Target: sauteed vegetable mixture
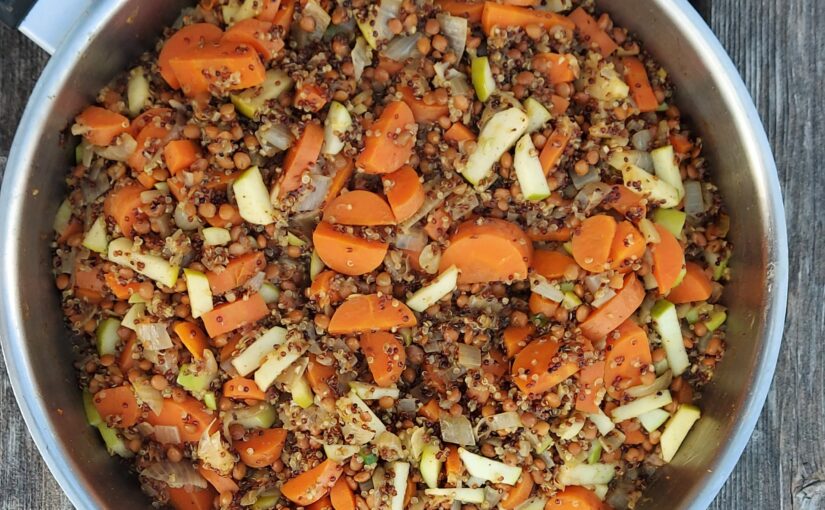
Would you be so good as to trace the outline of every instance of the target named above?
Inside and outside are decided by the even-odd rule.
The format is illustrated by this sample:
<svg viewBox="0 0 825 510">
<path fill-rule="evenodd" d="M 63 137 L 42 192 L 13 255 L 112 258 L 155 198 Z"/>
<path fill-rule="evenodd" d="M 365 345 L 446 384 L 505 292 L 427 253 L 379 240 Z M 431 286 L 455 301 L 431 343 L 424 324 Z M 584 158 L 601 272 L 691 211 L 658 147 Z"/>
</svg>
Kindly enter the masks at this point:
<svg viewBox="0 0 825 510">
<path fill-rule="evenodd" d="M 54 269 L 67 321 L 78 336 L 79 371 L 86 412 L 111 454 L 125 458 L 155 503 L 181 509 L 576 509 L 633 508 L 653 470 L 673 460 L 691 428 L 700 415 L 698 393 L 724 352 L 725 307 L 718 304 L 730 254 L 729 224 L 701 153 L 702 143 L 683 124 L 667 74 L 626 31 L 586 0 L 511 0 L 473 3 L 459 0 L 346 0 L 205 0 L 186 10 L 129 72 L 118 77 L 76 119 L 70 130 L 81 139 L 55 222 Z"/>
</svg>

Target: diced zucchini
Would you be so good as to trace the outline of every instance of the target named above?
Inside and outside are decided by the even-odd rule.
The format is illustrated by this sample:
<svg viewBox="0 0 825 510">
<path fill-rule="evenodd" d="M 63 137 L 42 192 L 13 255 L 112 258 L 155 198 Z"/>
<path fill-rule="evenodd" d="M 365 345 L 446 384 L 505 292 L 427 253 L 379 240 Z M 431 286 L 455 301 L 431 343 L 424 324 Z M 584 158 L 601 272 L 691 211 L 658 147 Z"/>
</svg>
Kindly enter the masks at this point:
<svg viewBox="0 0 825 510">
<path fill-rule="evenodd" d="M 314 404 L 314 396 L 305 374 L 303 374 L 299 377 L 294 378 L 290 387 L 290 392 L 292 396 L 292 400 L 303 409 L 306 409 Z"/>
<path fill-rule="evenodd" d="M 235 411 L 232 412 L 233 422 L 241 424 L 244 428 L 251 429 L 268 429 L 275 423 L 277 416 L 276 409 L 271 405 L 267 403 L 261 403 L 256 406 Z"/>
<path fill-rule="evenodd" d="M 572 291 L 566 291 L 564 294 L 564 298 L 562 304 L 567 310 L 571 310 L 576 308 L 582 304 L 581 299 Z"/>
<path fill-rule="evenodd" d="M 232 184 L 240 215 L 247 222 L 258 225 L 268 225 L 274 222 L 276 213 L 270 199 L 269 192 L 264 182 L 258 166 L 252 166 L 240 174 Z"/>
<path fill-rule="evenodd" d="M 608 434 L 615 429 L 615 425 L 611 419 L 600 409 L 599 409 L 597 413 L 592 413 L 587 415 L 587 417 L 597 428 L 600 434 L 604 436 Z"/>
<path fill-rule="evenodd" d="M 698 322 L 700 314 L 698 306 L 692 308 L 685 314 L 685 318 L 689 324 L 694 324 Z"/>
<path fill-rule="evenodd" d="M 212 381 L 212 375 L 207 371 L 197 371 L 192 363 L 184 363 L 180 369 L 176 380 L 177 384 L 196 396 L 202 396 L 209 387 Z"/>
<path fill-rule="evenodd" d="M 207 408 L 214 411 L 217 410 L 217 403 L 215 393 L 210 391 L 203 394 L 203 401 Z"/>
<path fill-rule="evenodd" d="M 471 61 L 471 78 L 477 97 L 481 102 L 485 102 L 496 90 L 496 84 L 489 61 L 488 57 L 473 57 Z"/>
<path fill-rule="evenodd" d="M 552 446 L 556 443 L 555 442 L 552 435 L 548 434 L 536 445 L 535 444 L 535 449 L 536 453 L 541 454 L 548 450 Z"/>
<path fill-rule="evenodd" d="M 527 133 L 531 133 L 543 128 L 548 121 L 552 119 L 552 116 L 548 110 L 538 101 L 532 97 L 525 99 L 523 105 L 528 117 Z"/>
<path fill-rule="evenodd" d="M 343 462 L 355 455 L 360 451 L 361 447 L 356 445 L 337 444 L 333 445 L 324 444 L 323 447 L 326 457 L 336 462 Z"/>
<path fill-rule="evenodd" d="M 666 357 L 653 363 L 655 372 L 657 376 L 664 374 L 669 369 L 669 365 Z"/>
<path fill-rule="evenodd" d="M 105 220 L 103 216 L 99 216 L 92 225 L 89 230 L 84 236 L 82 243 L 83 246 L 92 251 L 99 253 L 104 253 L 107 251 L 108 243 L 108 238 Z"/>
<path fill-rule="evenodd" d="M 203 229 L 204 244 L 211 246 L 220 246 L 228 244 L 231 240 L 231 235 L 228 229 L 218 227 L 210 227 Z"/>
<path fill-rule="evenodd" d="M 505 464 L 470 452 L 463 448 L 459 448 L 458 453 L 468 472 L 472 476 L 496 483 L 501 483 L 509 485 L 516 484 L 522 472 L 522 468 Z"/>
<path fill-rule="evenodd" d="M 598 440 L 594 440 L 591 444 L 590 450 L 588 454 L 587 463 L 592 465 L 597 463 L 600 459 L 603 448 L 601 444 Z"/>
<path fill-rule="evenodd" d="M 591 96 L 601 101 L 606 101 L 611 102 L 623 99 L 627 97 L 629 93 L 629 87 L 618 73 L 613 66 L 604 66 L 595 73 L 595 78 L 589 80 L 589 84 L 586 89 Z"/>
<path fill-rule="evenodd" d="M 359 444 L 366 444 L 373 440 L 377 435 L 386 430 L 386 427 L 370 408 L 353 390 L 336 401 L 336 406 L 340 421 L 344 424 L 342 428 L 342 432 L 348 443 Z"/>
<path fill-rule="evenodd" d="M 705 325 L 709 331 L 714 331 L 724 324 L 726 320 L 727 316 L 725 311 L 717 309 L 712 312 L 709 318 L 705 323 Z"/>
<path fill-rule="evenodd" d="M 587 485 L 608 484 L 615 477 L 615 465 L 612 464 L 598 463 L 589 464 L 581 463 L 579 464 L 565 464 L 560 467 L 558 475 L 558 481 L 564 485 L 573 485 L 582 486 Z"/>
<path fill-rule="evenodd" d="M 91 393 L 87 390 L 83 390 L 82 396 L 85 414 L 87 418 L 87 422 L 92 426 L 96 427 L 103 422 L 102 418 L 93 403 L 93 397 Z"/>
<path fill-rule="evenodd" d="M 390 464 L 390 470 L 393 476 L 392 483 L 394 490 L 390 503 L 390 510 L 404 510 L 404 501 L 407 489 L 408 489 L 408 481 L 410 468 L 410 464 L 406 462 L 397 461 Z"/>
<path fill-rule="evenodd" d="M 306 352 L 308 345 L 302 338 L 294 340 L 288 340 L 282 345 L 278 347 L 267 356 L 266 360 L 254 374 L 254 379 L 259 388 L 263 391 L 266 391 L 279 375 L 302 355 Z"/>
<path fill-rule="evenodd" d="M 324 270 L 325 266 L 323 262 L 318 254 L 316 250 L 313 250 L 310 260 L 310 280 L 314 281 L 315 277 L 319 274 Z"/>
<path fill-rule="evenodd" d="M 120 436 L 117 430 L 108 426 L 104 423 L 100 423 L 97 427 L 105 443 L 107 450 L 111 455 L 117 455 L 124 458 L 132 458 L 134 455 L 127 447 L 124 440 Z"/>
<path fill-rule="evenodd" d="M 259 367 L 267 356 L 286 341 L 287 329 L 277 326 L 268 330 L 247 347 L 239 355 L 232 359 L 231 363 L 240 375 L 244 377 Z"/>
<path fill-rule="evenodd" d="M 398 399 L 400 395 L 400 392 L 397 387 L 382 387 L 367 383 L 357 381 L 353 381 L 349 383 L 350 388 L 361 398 L 364 400 L 377 400 L 386 397 Z"/>
<path fill-rule="evenodd" d="M 129 305 L 130 304 L 138 304 L 140 303 L 144 304 L 147 302 L 143 297 L 142 298 L 138 292 L 133 292 L 130 296 L 128 300 Z"/>
<path fill-rule="evenodd" d="M 143 316 L 146 308 L 146 305 L 143 303 L 136 303 L 128 310 L 122 321 L 120 325 L 129 329 L 136 330 L 136 320 Z"/>
<path fill-rule="evenodd" d="M 108 258 L 111 262 L 128 267 L 139 273 L 168 287 L 174 287 L 180 271 L 180 266 L 170 264 L 167 260 L 159 256 L 141 253 L 140 251 L 134 249 L 132 242 L 127 238 L 123 237 L 114 240 L 109 243 L 108 250 Z"/>
<path fill-rule="evenodd" d="M 422 450 L 421 459 L 419 465 L 419 469 L 422 478 L 429 488 L 433 489 L 438 487 L 438 480 L 441 470 L 443 462 L 439 459 L 438 455 L 440 450 L 434 443 L 430 442 L 425 444 Z"/>
<path fill-rule="evenodd" d="M 712 277 L 714 281 L 718 281 L 725 275 L 729 262 L 730 254 L 726 255 L 720 262 L 718 254 L 709 250 L 705 250 L 704 257 L 709 266 L 713 268 L 713 275 Z"/>
<path fill-rule="evenodd" d="M 72 213 L 71 204 L 67 198 L 60 205 L 55 216 L 53 223 L 53 228 L 57 234 L 62 234 L 68 226 L 71 220 Z"/>
<path fill-rule="evenodd" d="M 251 507 L 251 510 L 273 510 L 276 506 L 280 499 L 280 492 L 276 489 L 270 489 L 258 495 L 258 497 Z"/>
<path fill-rule="evenodd" d="M 146 77 L 144 68 L 139 66 L 131 70 L 127 86 L 127 96 L 129 113 L 132 117 L 139 115 L 150 99 L 150 84 Z"/>
<path fill-rule="evenodd" d="M 653 161 L 656 177 L 671 185 L 676 191 L 680 200 L 684 197 L 685 191 L 678 166 L 676 163 L 673 147 L 669 145 L 652 150 L 650 154 Z"/>
<path fill-rule="evenodd" d="M 678 318 L 675 307 L 672 303 L 663 299 L 656 302 L 651 311 L 651 316 L 654 322 L 654 327 L 661 338 L 664 347 L 669 366 L 672 371 L 674 376 L 679 376 L 688 368 L 690 364 L 684 343 Z"/>
<path fill-rule="evenodd" d="M 287 244 L 290 246 L 304 247 L 308 243 L 296 235 L 291 232 L 287 232 Z"/>
<path fill-rule="evenodd" d="M 97 346 L 99 356 L 111 355 L 115 355 L 120 339 L 117 332 L 121 324 L 117 319 L 111 318 L 106 318 L 99 323 L 96 330 Z"/>
<path fill-rule="evenodd" d="M 612 418 L 615 423 L 619 423 L 623 421 L 638 417 L 650 411 L 664 407 L 668 405 L 673 401 L 669 390 L 664 390 L 659 392 L 639 398 L 629 403 L 619 406 L 612 410 Z"/>
<path fill-rule="evenodd" d="M 655 223 L 661 226 L 673 234 L 676 238 L 680 238 L 686 219 L 686 215 L 682 210 L 659 208 L 654 211 L 653 218 Z"/>
<path fill-rule="evenodd" d="M 344 142 L 340 137 L 352 127 L 352 118 L 346 107 L 338 101 L 331 101 L 324 125 L 324 141 L 322 150 L 322 154 L 335 155 L 341 152 L 344 147 Z"/>
<path fill-rule="evenodd" d="M 547 198 L 551 193 L 536 149 L 529 133 L 522 136 L 516 145 L 514 159 L 513 163 L 521 190 L 526 200 L 531 201 L 538 201 Z"/>
<path fill-rule="evenodd" d="M 669 208 L 676 207 L 679 203 L 681 199 L 676 189 L 668 183 L 651 174 L 640 168 L 633 165 L 626 165 L 621 169 L 622 171 L 624 185 L 634 190 L 639 190 L 644 194 L 657 201 L 663 207 Z"/>
<path fill-rule="evenodd" d="M 198 318 L 205 313 L 213 309 L 213 297 L 208 279 L 205 274 L 199 271 L 186 268 L 184 271 L 192 316 Z"/>
<path fill-rule="evenodd" d="M 377 49 L 377 41 L 374 32 L 373 28 L 369 20 L 361 20 L 356 18 L 356 22 L 359 29 L 362 35 L 364 40 L 371 49 Z"/>
<path fill-rule="evenodd" d="M 675 414 L 666 425 L 660 439 L 663 461 L 670 462 L 673 458 L 695 422 L 701 417 L 701 413 L 698 407 L 688 404 L 682 404 Z"/>
<path fill-rule="evenodd" d="M 412 309 L 418 312 L 423 312 L 428 308 L 456 290 L 459 271 L 457 267 L 454 265 L 448 268 L 427 285 L 418 290 L 407 300 L 406 304 Z"/>
<path fill-rule="evenodd" d="M 609 484 L 595 484 L 592 489 L 594 493 L 600 500 L 604 501 L 609 490 Z"/>
<path fill-rule="evenodd" d="M 259 289 L 259 293 L 267 304 L 271 304 L 279 300 L 280 294 L 280 290 L 274 285 L 268 282 L 264 282 Z"/>
<path fill-rule="evenodd" d="M 656 430 L 667 421 L 670 416 L 668 412 L 662 409 L 655 409 L 639 416 L 638 418 L 643 427 L 649 432 Z"/>
<path fill-rule="evenodd" d="M 425 495 L 436 498 L 442 498 L 464 503 L 477 504 L 485 503 L 485 492 L 483 488 L 432 488 L 425 489 Z"/>
<path fill-rule="evenodd" d="M 232 102 L 240 113 L 250 119 L 256 119 L 262 107 L 269 101 L 275 100 L 284 92 L 290 89 L 293 85 L 293 81 L 286 72 L 276 69 L 271 69 L 266 72 L 264 81 L 260 87 L 246 90 L 239 94 L 231 95 Z M 261 0 L 246 0 L 259 2 Z"/>
<path fill-rule="evenodd" d="M 472 185 L 477 185 L 483 180 L 489 177 L 495 165 L 504 153 L 511 149 L 526 130 L 528 121 L 527 115 L 518 108 L 511 108 L 497 113 L 491 117 L 483 127 L 479 136 L 475 151 L 471 153 L 461 173 Z"/>
</svg>

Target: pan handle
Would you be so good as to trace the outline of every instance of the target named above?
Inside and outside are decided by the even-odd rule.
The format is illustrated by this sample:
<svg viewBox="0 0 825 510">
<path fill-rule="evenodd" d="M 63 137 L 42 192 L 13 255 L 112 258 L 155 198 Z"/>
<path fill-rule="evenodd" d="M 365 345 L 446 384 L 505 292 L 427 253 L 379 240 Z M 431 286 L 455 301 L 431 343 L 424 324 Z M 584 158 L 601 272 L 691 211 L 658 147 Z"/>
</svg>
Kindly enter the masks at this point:
<svg viewBox="0 0 825 510">
<path fill-rule="evenodd" d="M 0 21 L 10 26 L 18 29 L 48 53 L 52 55 L 65 37 L 92 4 L 94 0 L 0 0 Z"/>
</svg>

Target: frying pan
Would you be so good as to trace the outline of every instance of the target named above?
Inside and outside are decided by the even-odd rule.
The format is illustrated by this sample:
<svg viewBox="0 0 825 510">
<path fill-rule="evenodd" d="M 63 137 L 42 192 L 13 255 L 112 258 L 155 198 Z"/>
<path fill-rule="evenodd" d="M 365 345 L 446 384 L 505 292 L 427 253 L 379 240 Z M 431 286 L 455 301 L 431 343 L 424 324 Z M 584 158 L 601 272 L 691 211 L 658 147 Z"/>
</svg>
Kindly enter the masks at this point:
<svg viewBox="0 0 825 510">
<path fill-rule="evenodd" d="M 53 55 L 35 88 L 17 132 L 5 172 L 0 201 L 0 338 L 12 385 L 29 430 L 49 468 L 75 506 L 82 509 L 111 508 L 126 510 L 149 507 L 134 477 L 104 450 L 95 430 L 86 425 L 74 372 L 71 335 L 64 325 L 58 296 L 51 274 L 52 220 L 64 193 L 63 178 L 71 160 L 75 143 L 63 135 L 81 108 L 94 100 L 97 91 L 154 42 L 161 32 L 191 0 L 0 0 L 0 16 L 15 25 Z M 705 153 L 731 217 L 730 237 L 735 247 L 731 267 L 733 279 L 726 289 L 723 302 L 729 307 L 727 351 L 712 383 L 706 387 L 700 404 L 703 414 L 671 464 L 659 470 L 638 509 L 706 509 L 731 472 L 755 426 L 771 382 L 781 342 L 787 295 L 788 269 L 787 236 L 781 193 L 770 147 L 755 108 L 734 66 L 709 28 L 686 0 L 600 0 L 595 3 L 640 36 L 645 48 L 669 71 L 678 93 L 676 102 L 705 141 Z"/>
</svg>

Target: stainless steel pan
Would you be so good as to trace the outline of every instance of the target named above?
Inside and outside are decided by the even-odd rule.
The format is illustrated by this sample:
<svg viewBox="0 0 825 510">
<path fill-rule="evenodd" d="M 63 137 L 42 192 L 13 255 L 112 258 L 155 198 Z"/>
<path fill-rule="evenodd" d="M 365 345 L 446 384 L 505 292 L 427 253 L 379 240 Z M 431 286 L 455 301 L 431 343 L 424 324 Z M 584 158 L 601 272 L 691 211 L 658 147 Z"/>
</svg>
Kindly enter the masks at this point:
<svg viewBox="0 0 825 510">
<path fill-rule="evenodd" d="M 77 508 L 147 508 L 148 501 L 141 495 L 136 480 L 106 453 L 94 430 L 86 425 L 72 365 L 72 343 L 63 321 L 51 274 L 51 222 L 64 191 L 62 182 L 74 148 L 61 135 L 76 113 L 95 96 L 96 91 L 127 66 L 131 59 L 153 44 L 163 26 L 173 21 L 186 0 L 39 0 L 22 25 L 22 29 L 49 52 L 57 49 L 32 95 L 17 134 L 5 172 L 0 203 L 0 335 L 12 385 L 30 431 L 50 469 Z M 781 341 L 786 303 L 788 268 L 786 229 L 780 189 L 770 148 L 754 106 L 734 66 L 708 27 L 685 0 L 601 0 L 596 3 L 641 36 L 646 48 L 668 69 L 679 90 L 678 104 L 705 140 L 706 153 L 731 215 L 735 255 L 731 265 L 734 277 L 724 296 L 729 311 L 729 349 L 713 383 L 706 389 L 701 404 L 704 415 L 671 465 L 660 470 L 641 508 L 703 509 L 708 506 L 732 470 L 750 437 L 769 389 Z"/>
</svg>

